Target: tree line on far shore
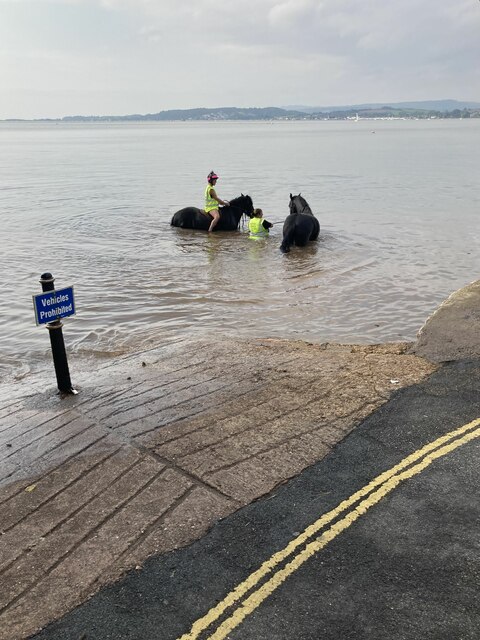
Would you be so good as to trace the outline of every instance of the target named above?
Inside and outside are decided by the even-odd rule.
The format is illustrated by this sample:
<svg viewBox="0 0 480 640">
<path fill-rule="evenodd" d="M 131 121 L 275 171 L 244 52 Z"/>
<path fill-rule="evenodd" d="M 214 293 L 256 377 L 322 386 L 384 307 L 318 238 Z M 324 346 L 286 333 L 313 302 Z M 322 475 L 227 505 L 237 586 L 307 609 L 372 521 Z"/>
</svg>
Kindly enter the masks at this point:
<svg viewBox="0 0 480 640">
<path fill-rule="evenodd" d="M 167 110 L 152 114 L 136 114 L 116 116 L 85 116 L 75 115 L 56 119 L 42 118 L 34 121 L 77 122 L 156 121 L 206 121 L 239 120 L 243 121 L 264 120 L 336 120 L 390 118 L 423 119 L 451 119 L 480 118 L 480 108 L 457 108 L 450 110 L 442 110 L 411 108 L 401 108 L 386 106 L 384 107 L 366 108 L 308 112 L 297 110 L 273 107 L 261 108 L 239 108 L 235 107 L 215 108 L 210 109 L 206 108 Z M 16 118 L 8 121 L 18 121 Z"/>
</svg>

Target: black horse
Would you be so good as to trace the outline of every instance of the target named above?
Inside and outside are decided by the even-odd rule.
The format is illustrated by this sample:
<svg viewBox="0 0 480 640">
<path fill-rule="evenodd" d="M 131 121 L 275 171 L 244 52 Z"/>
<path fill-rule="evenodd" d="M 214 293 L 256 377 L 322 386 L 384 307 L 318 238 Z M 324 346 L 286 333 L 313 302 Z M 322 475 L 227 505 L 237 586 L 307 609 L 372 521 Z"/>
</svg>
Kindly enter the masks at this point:
<svg viewBox="0 0 480 640">
<path fill-rule="evenodd" d="M 281 251 L 285 253 L 289 252 L 292 245 L 301 246 L 305 246 L 307 242 L 317 240 L 320 232 L 320 224 L 313 214 L 310 207 L 305 199 L 300 194 L 293 196 L 290 192 L 290 199 L 289 206 L 290 212 L 285 221 L 283 227 L 283 240 L 280 247 Z"/>
<path fill-rule="evenodd" d="M 219 208 L 220 215 L 220 219 L 214 231 L 233 231 L 238 229 L 241 218 L 244 214 L 251 217 L 254 209 L 252 200 L 250 196 L 241 194 L 242 195 L 230 201 L 230 205 Z M 208 230 L 212 219 L 212 217 L 199 208 L 193 207 L 186 207 L 176 212 L 173 216 L 171 222 L 172 226 L 190 229 Z"/>
</svg>

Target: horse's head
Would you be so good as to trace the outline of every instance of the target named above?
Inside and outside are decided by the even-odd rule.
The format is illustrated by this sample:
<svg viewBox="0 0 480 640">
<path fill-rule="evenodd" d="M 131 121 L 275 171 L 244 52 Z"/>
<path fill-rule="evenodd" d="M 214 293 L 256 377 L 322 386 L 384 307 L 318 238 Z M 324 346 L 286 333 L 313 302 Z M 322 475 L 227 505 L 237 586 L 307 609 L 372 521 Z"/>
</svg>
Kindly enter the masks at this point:
<svg viewBox="0 0 480 640">
<path fill-rule="evenodd" d="M 252 217 L 254 209 L 253 204 L 252 198 L 248 195 L 240 194 L 242 195 L 230 201 L 230 205 L 237 208 L 241 210 L 242 214 Z"/>
<path fill-rule="evenodd" d="M 291 192 L 290 195 L 289 208 L 291 214 L 300 213 L 309 214 L 313 214 L 311 209 L 307 202 L 300 193 L 294 196 Z"/>
</svg>

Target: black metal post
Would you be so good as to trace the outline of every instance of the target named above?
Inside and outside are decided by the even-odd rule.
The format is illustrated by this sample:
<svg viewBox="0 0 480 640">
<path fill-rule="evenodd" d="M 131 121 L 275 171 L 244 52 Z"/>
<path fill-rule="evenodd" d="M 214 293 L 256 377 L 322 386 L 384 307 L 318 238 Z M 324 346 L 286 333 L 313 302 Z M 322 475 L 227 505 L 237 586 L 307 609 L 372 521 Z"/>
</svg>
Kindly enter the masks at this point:
<svg viewBox="0 0 480 640">
<path fill-rule="evenodd" d="M 60 318 L 46 324 L 49 331 L 52 353 L 58 388 L 61 392 L 74 392 L 71 381 L 62 329 L 63 324 Z M 40 281 L 43 292 L 54 291 L 54 283 L 55 279 L 51 273 L 45 273 L 40 276 Z"/>
</svg>

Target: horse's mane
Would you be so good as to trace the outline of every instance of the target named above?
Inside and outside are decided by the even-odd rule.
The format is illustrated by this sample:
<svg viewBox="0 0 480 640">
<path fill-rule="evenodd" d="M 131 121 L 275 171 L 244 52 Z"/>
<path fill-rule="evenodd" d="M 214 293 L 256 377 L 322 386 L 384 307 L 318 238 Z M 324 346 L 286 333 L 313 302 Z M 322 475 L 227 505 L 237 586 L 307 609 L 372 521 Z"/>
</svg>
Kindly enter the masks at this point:
<svg viewBox="0 0 480 640">
<path fill-rule="evenodd" d="M 240 196 L 230 200 L 230 204 L 233 206 L 242 206 L 242 208 L 245 204 L 252 205 L 253 208 L 253 203 L 251 197 L 248 195 L 241 194 Z"/>
<path fill-rule="evenodd" d="M 301 213 L 313 215 L 313 213 L 308 203 L 304 197 L 299 194 L 294 196 L 290 193 L 290 201 L 289 205 L 290 209 L 290 213 Z"/>
<path fill-rule="evenodd" d="M 248 195 L 241 194 L 239 197 L 230 200 L 230 205 L 239 209 L 245 214 L 249 216 L 253 215 L 253 208 L 254 210 L 252 198 Z"/>
</svg>

